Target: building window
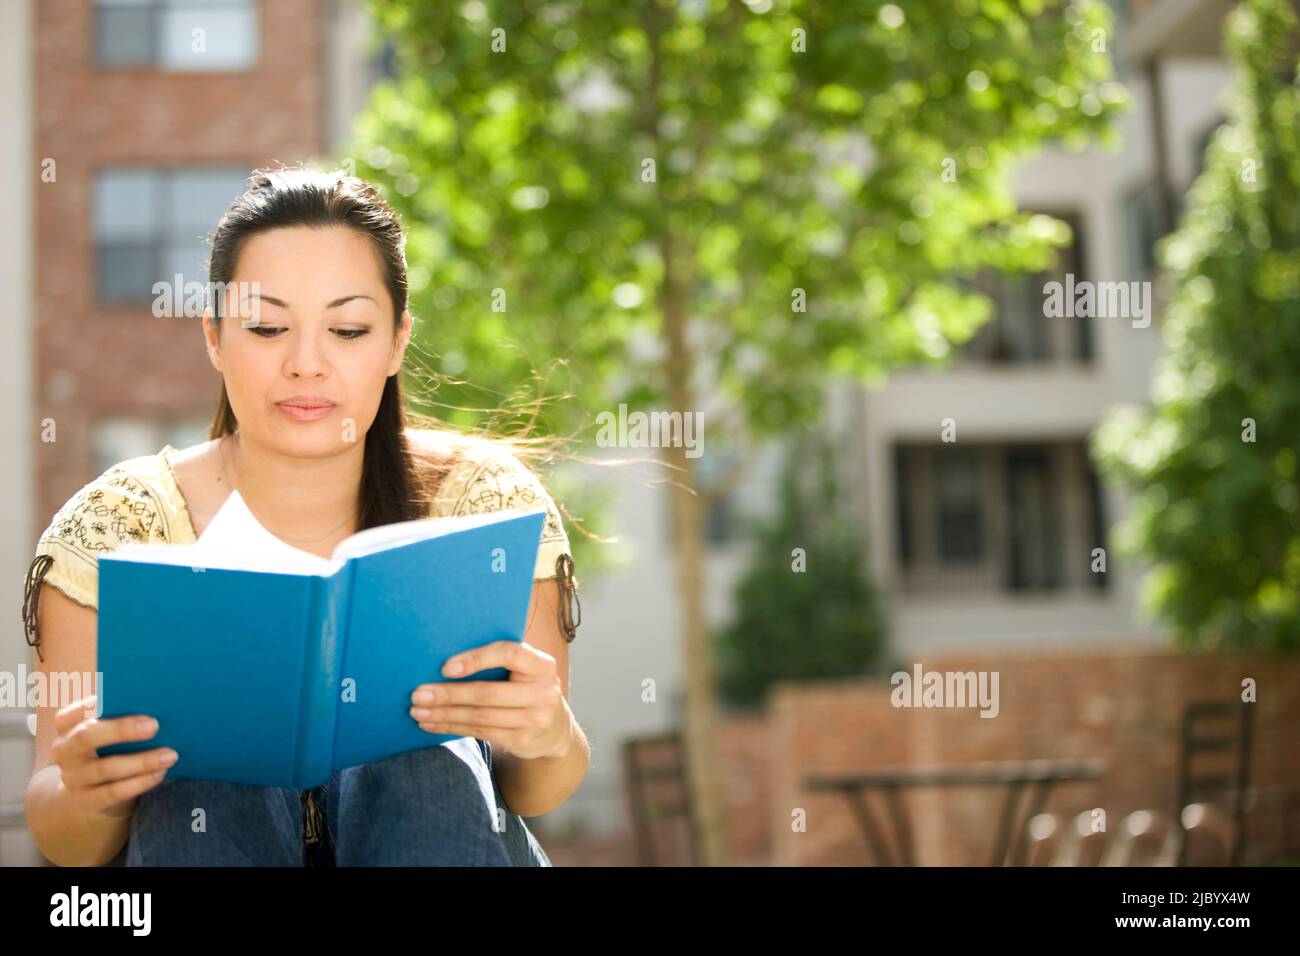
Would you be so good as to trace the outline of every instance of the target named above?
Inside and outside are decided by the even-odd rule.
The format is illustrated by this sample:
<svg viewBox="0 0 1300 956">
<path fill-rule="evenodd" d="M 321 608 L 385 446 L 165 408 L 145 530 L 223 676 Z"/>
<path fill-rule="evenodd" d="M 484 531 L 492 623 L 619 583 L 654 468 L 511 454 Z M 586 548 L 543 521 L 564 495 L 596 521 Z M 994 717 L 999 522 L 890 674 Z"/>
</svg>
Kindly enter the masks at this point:
<svg viewBox="0 0 1300 956">
<path fill-rule="evenodd" d="M 95 422 L 92 429 L 92 440 L 96 474 L 101 474 L 114 465 L 131 458 L 158 453 L 166 443 L 180 450 L 207 441 L 209 419 L 165 420 L 138 418 L 107 418 Z"/>
<path fill-rule="evenodd" d="M 1163 235 L 1162 221 L 1163 213 L 1160 206 L 1159 191 L 1154 182 L 1150 182 L 1128 193 L 1124 200 L 1124 221 L 1126 232 L 1126 247 L 1128 255 L 1128 273 L 1132 280 L 1138 281 L 1154 273 L 1157 267 L 1155 245 Z"/>
<path fill-rule="evenodd" d="M 177 72 L 248 70 L 257 60 L 259 47 L 258 4 L 253 0 L 96 0 L 98 64 L 107 68 L 137 67 Z"/>
<path fill-rule="evenodd" d="M 943 446 L 934 455 L 934 463 L 939 559 L 946 564 L 957 564 L 979 561 L 983 554 L 982 503 L 982 476 L 979 459 L 972 451 L 953 449 Z"/>
<path fill-rule="evenodd" d="M 1066 283 L 1066 275 L 1073 275 L 1075 284 L 1087 278 L 1087 271 L 1084 257 L 1085 237 L 1081 218 L 1077 214 L 1056 212 L 1051 215 L 1068 223 L 1072 233 L 1072 243 L 1057 251 L 1053 268 L 1028 275 L 986 271 L 975 280 L 974 287 L 992 300 L 993 315 L 962 349 L 962 357 L 978 362 L 1024 364 L 1057 361 L 1090 362 L 1093 357 L 1091 318 L 1075 316 L 1047 317 L 1046 313 L 1047 284 L 1053 282 Z"/>
<path fill-rule="evenodd" d="M 1107 553 L 1106 572 L 1093 571 L 1094 558 L 1092 553 L 1099 548 L 1105 550 L 1107 546 L 1106 533 L 1106 516 L 1103 489 L 1099 478 L 1086 454 L 1084 459 L 1090 508 L 1089 514 L 1087 567 L 1088 581 L 1091 587 L 1099 591 L 1104 591 L 1109 585 L 1111 571 L 1109 554 Z"/>
<path fill-rule="evenodd" d="M 705 511 L 705 535 L 707 544 L 711 547 L 725 546 L 735 539 L 735 523 L 734 502 L 736 491 L 732 489 L 712 498 Z M 696 464 L 701 489 L 711 493 L 721 481 L 725 480 L 735 464 L 735 456 L 725 453 L 714 452 L 700 456 Z"/>
<path fill-rule="evenodd" d="M 918 592 L 941 590 L 1026 592 L 1106 587 L 1105 575 L 1090 573 L 1092 548 L 1104 547 L 1101 490 L 1088 461 L 1083 441 L 1044 443 L 967 444 L 959 449 L 949 445 L 900 445 L 895 448 L 896 541 L 903 590 Z"/>
<path fill-rule="evenodd" d="M 704 509 L 703 519 L 705 543 L 708 548 L 722 549 L 737 543 L 739 536 L 739 524 L 740 488 L 735 487 L 710 498 Z M 701 495 L 709 494 L 723 481 L 728 479 L 735 464 L 735 454 L 715 451 L 698 457 L 695 464 L 696 487 Z M 670 494 L 661 495 L 664 506 L 663 517 L 666 543 L 669 548 L 676 546 L 677 538 Z"/>
<path fill-rule="evenodd" d="M 1212 143 L 1217 132 L 1227 121 L 1226 117 L 1220 117 L 1210 124 L 1197 140 L 1194 149 L 1192 183 L 1196 181 L 1204 171 L 1208 150 Z"/>
<path fill-rule="evenodd" d="M 175 169 L 119 168 L 102 170 L 96 179 L 94 210 L 99 302 L 106 304 L 144 301 L 154 299 L 153 284 L 159 281 L 173 283 L 178 273 L 184 282 L 207 282 L 206 239 L 232 201 L 245 190 L 247 171 L 239 167 Z"/>
<path fill-rule="evenodd" d="M 1005 584 L 1010 591 L 1058 588 L 1061 583 L 1061 537 L 1059 512 L 1061 495 L 1047 450 L 1038 446 L 1005 451 L 1005 476 L 1008 555 Z"/>
<path fill-rule="evenodd" d="M 391 37 L 385 36 L 382 40 L 379 48 L 374 57 L 372 68 L 375 82 L 397 79 L 397 50 L 395 40 Z"/>
</svg>

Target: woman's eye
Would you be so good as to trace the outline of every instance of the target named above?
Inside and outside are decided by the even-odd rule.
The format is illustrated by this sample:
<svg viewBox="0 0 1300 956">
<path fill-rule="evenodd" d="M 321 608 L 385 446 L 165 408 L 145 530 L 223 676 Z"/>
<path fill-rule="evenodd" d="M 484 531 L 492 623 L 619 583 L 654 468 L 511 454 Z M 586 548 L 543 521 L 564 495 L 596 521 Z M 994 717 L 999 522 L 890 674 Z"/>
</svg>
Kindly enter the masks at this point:
<svg viewBox="0 0 1300 956">
<path fill-rule="evenodd" d="M 285 328 L 259 325 L 249 327 L 249 330 L 264 338 L 271 338 L 285 331 Z M 334 329 L 335 333 L 341 337 L 349 340 L 358 338 L 369 333 L 370 329 Z"/>
</svg>

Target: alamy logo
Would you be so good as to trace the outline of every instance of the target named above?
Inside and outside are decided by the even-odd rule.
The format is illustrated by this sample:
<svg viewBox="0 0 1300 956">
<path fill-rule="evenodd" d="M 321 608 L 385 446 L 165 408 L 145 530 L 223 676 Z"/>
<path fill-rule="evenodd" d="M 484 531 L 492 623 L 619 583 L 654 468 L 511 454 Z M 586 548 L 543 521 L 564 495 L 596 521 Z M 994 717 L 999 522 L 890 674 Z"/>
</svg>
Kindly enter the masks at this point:
<svg viewBox="0 0 1300 956">
<path fill-rule="evenodd" d="M 175 273 L 172 282 L 158 281 L 153 284 L 152 314 L 157 318 L 202 317 L 206 308 L 215 308 L 215 302 L 233 300 L 234 308 L 229 317 L 239 318 L 243 327 L 250 328 L 260 326 L 260 281 L 240 282 L 186 281 L 182 274 Z"/>
<path fill-rule="evenodd" d="M 1076 281 L 1073 273 L 1066 273 L 1064 284 L 1054 281 L 1044 284 L 1044 316 L 1048 318 L 1070 317 L 1126 318 L 1131 319 L 1133 328 L 1144 328 L 1150 325 L 1152 306 L 1151 282 Z"/>
<path fill-rule="evenodd" d="M 0 708 L 24 708 L 34 710 L 45 707 L 62 708 L 91 695 L 97 688 L 102 687 L 103 672 L 52 671 L 48 672 L 37 670 L 29 672 L 25 664 L 20 662 L 17 672 L 0 671 Z M 102 716 L 102 704 L 97 697 L 94 713 L 96 717 Z"/>
<path fill-rule="evenodd" d="M 625 403 L 618 406 L 618 417 L 609 411 L 601 411 L 596 417 L 599 428 L 596 437 L 597 446 L 605 447 L 685 447 L 687 458 L 698 458 L 702 453 L 701 445 L 703 428 L 702 413 L 692 412 L 634 411 L 629 414 Z"/>
<path fill-rule="evenodd" d="M 56 893 L 51 898 L 50 925 L 57 927 L 132 927 L 134 936 L 147 936 L 151 930 L 151 894 L 147 892 L 125 893 L 88 893 L 82 896 L 77 885 L 72 885 L 70 893 Z"/>
<path fill-rule="evenodd" d="M 998 694 L 999 672 L 956 672 L 924 671 L 919 663 L 914 666 L 914 674 L 899 670 L 891 676 L 891 684 L 896 685 L 890 695 L 893 707 L 981 707 L 980 717 L 996 717 L 999 711 Z"/>
</svg>

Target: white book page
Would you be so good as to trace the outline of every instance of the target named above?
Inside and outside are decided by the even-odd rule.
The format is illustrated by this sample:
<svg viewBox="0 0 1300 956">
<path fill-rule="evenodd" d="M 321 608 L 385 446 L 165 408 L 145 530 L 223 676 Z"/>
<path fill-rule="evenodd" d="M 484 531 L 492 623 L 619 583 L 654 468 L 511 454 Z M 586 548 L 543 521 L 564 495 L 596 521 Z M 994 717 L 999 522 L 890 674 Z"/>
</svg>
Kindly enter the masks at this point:
<svg viewBox="0 0 1300 956">
<path fill-rule="evenodd" d="M 525 514 L 544 513 L 544 508 L 527 511 L 511 509 L 510 510 L 452 517 L 431 517 L 386 525 L 357 532 L 345 539 L 335 548 L 333 555 L 336 561 L 345 561 L 350 558 L 372 553 L 422 540 L 439 537 L 453 532 L 496 523 L 506 518 Z"/>
<path fill-rule="evenodd" d="M 232 491 L 196 543 L 184 545 L 128 544 L 115 549 L 112 556 L 135 561 L 205 568 L 308 575 L 329 575 L 341 567 L 343 561 L 327 559 L 295 547 L 274 536 L 254 517 L 238 491 Z"/>
<path fill-rule="evenodd" d="M 295 547 L 276 537 L 257 521 L 238 491 L 232 491 L 195 543 L 187 545 L 130 544 L 121 546 L 112 553 L 114 557 L 135 561 L 193 567 L 308 575 L 331 575 L 349 559 L 470 528 L 493 524 L 510 517 L 526 514 L 545 513 L 544 509 L 501 511 L 454 517 L 434 517 L 396 523 L 360 531 L 343 540 L 328 559 Z"/>
</svg>

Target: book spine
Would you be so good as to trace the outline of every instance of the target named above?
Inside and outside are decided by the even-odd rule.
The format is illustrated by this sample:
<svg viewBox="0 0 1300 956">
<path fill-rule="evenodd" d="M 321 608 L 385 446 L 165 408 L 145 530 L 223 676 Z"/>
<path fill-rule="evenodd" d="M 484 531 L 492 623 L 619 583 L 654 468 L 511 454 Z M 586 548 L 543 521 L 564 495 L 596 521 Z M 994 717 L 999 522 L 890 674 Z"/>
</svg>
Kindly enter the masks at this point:
<svg viewBox="0 0 1300 956">
<path fill-rule="evenodd" d="M 308 789 L 324 784 L 332 772 L 334 735 L 339 702 L 339 676 L 342 666 L 344 613 L 340 606 L 350 575 L 346 565 L 332 576 L 313 576 L 307 606 L 304 665 L 295 786 L 299 789 Z"/>
<path fill-rule="evenodd" d="M 343 769 L 336 766 L 338 748 L 337 744 L 339 728 L 343 714 L 343 705 L 349 702 L 355 702 L 358 690 L 351 679 L 348 687 L 342 687 L 343 680 L 352 677 L 342 671 L 348 662 L 352 597 L 358 561 L 347 560 L 337 576 L 337 585 L 335 593 L 334 608 L 338 638 L 338 650 L 334 677 L 335 697 L 335 718 L 331 726 L 329 748 L 329 765 L 332 770 Z"/>
</svg>

